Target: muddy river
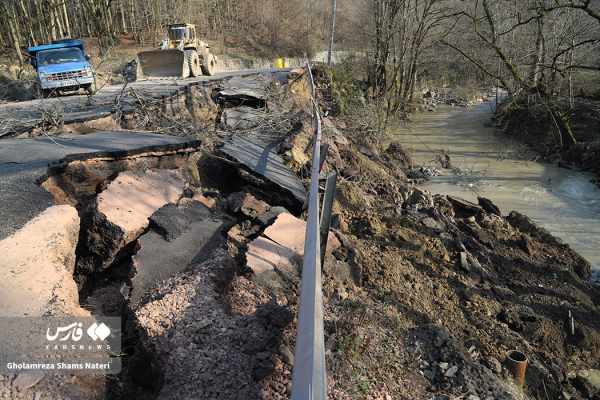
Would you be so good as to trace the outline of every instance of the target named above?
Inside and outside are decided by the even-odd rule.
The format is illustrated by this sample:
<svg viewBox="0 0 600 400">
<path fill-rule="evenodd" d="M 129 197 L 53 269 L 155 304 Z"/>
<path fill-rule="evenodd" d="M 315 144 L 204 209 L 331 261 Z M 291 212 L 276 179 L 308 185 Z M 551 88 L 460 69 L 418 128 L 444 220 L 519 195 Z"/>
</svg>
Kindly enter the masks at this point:
<svg viewBox="0 0 600 400">
<path fill-rule="evenodd" d="M 545 163 L 527 149 L 492 128 L 483 127 L 489 121 L 494 103 L 481 103 L 471 108 L 461 108 L 446 106 L 437 107 L 434 112 L 425 112 L 413 117 L 411 127 L 395 138 L 414 150 L 414 160 L 417 165 L 435 165 L 435 154 L 441 149 L 449 152 L 453 166 L 460 168 L 461 172 L 456 174 L 444 169 L 445 176 L 434 177 L 420 186 L 431 192 L 458 196 L 477 203 L 477 195 L 492 199 L 506 215 L 513 209 L 528 216 L 535 222 L 566 242 L 592 264 L 595 282 L 600 279 L 600 190 L 591 182 L 592 174 L 576 172 Z"/>
</svg>

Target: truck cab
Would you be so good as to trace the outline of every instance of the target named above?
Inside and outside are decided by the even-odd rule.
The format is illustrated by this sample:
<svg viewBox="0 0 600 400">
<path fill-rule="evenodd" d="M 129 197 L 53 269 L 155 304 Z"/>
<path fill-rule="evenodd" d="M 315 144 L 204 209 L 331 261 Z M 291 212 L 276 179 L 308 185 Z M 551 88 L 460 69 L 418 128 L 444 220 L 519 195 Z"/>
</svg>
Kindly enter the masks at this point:
<svg viewBox="0 0 600 400">
<path fill-rule="evenodd" d="M 36 83 L 41 92 L 44 97 L 49 97 L 53 92 L 74 91 L 82 88 L 90 94 L 94 91 L 94 71 L 92 67 L 89 63 L 90 56 L 83 53 L 83 42 L 72 39 L 61 39 L 53 42 L 53 44 L 28 48 L 29 52 L 31 65 L 37 70 Z"/>
</svg>

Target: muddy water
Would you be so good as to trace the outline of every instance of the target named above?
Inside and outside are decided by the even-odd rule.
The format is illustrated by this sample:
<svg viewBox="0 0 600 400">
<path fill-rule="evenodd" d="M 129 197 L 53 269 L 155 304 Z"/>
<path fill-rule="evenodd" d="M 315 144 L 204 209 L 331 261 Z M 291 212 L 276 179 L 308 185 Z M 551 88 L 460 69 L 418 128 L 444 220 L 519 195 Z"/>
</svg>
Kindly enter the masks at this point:
<svg viewBox="0 0 600 400">
<path fill-rule="evenodd" d="M 507 214 L 513 209 L 528 216 L 536 223 L 567 243 L 593 265 L 595 281 L 600 277 L 600 190 L 591 182 L 592 174 L 575 172 L 536 160 L 537 156 L 494 129 L 483 126 L 491 116 L 493 103 L 483 103 L 467 109 L 447 106 L 437 107 L 435 112 L 427 112 L 414 116 L 411 128 L 395 138 L 414 150 L 414 157 L 416 165 L 434 165 L 435 155 L 440 149 L 449 150 L 453 166 L 459 167 L 463 173 L 455 174 L 445 170 L 446 175 L 434 178 L 421 186 L 433 193 L 456 195 L 477 203 L 476 191 L 480 196 L 490 198 Z"/>
</svg>

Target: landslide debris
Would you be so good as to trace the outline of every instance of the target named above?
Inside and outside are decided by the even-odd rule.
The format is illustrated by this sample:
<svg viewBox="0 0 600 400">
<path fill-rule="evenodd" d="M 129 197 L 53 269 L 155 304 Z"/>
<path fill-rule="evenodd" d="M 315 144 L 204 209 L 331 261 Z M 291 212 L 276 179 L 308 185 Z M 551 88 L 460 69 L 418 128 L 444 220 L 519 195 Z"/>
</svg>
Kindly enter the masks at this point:
<svg viewBox="0 0 600 400">
<path fill-rule="evenodd" d="M 355 137 L 338 116 L 326 119 L 322 139 L 331 145 L 323 171 L 340 171 L 331 230 L 340 245 L 326 257 L 323 274 L 324 314 L 328 393 L 332 399 L 461 398 L 475 399 L 576 398 L 594 396 L 596 392 L 580 371 L 598 368 L 600 360 L 599 288 L 586 282 L 590 266 L 581 256 L 523 215 L 505 210 L 487 213 L 481 206 L 467 209 L 443 195 L 433 195 L 415 185 L 428 178 L 414 169 L 410 157 L 400 142 L 386 149 Z M 85 302 L 94 315 L 123 316 L 126 344 L 123 373 L 110 378 L 105 390 L 111 398 L 289 399 L 294 361 L 296 317 L 301 283 L 298 270 L 273 268 L 278 284 L 274 287 L 259 280 L 248 264 L 253 241 L 267 240 L 265 230 L 281 219 L 306 217 L 299 211 L 277 206 L 285 193 L 270 194 L 271 186 L 216 153 L 190 157 L 197 163 L 179 196 L 146 216 L 149 222 L 139 233 L 163 239 L 164 253 L 195 224 L 187 210 L 196 198 L 208 207 L 199 213 L 203 223 L 214 218 L 230 224 L 217 235 L 219 244 L 202 253 L 203 258 L 184 263 L 169 277 L 162 277 L 132 304 L 124 287 L 132 282 L 111 277 L 88 295 Z M 268 110 L 296 116 L 288 130 L 276 137 L 280 156 L 306 185 L 310 160 L 303 152 L 313 132 L 303 88 L 303 77 L 283 90 L 284 101 L 272 103 Z M 529 359 L 523 390 L 517 387 L 504 363 L 506 351 L 516 349 Z M 569 309 L 575 317 L 575 336 L 566 327 Z M 2 383 L 4 392 L 15 396 L 17 391 Z M 291 253 L 288 266 L 302 265 Z M 331 89 L 323 79 L 321 95 Z M 143 248 L 146 239 L 132 239 Z"/>
</svg>

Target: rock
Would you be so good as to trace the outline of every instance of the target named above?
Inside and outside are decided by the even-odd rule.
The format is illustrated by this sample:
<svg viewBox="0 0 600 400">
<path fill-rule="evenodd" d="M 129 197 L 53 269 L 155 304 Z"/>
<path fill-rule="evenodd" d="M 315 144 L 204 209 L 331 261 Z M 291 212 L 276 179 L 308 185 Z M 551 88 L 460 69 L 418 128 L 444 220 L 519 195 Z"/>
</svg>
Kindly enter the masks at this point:
<svg viewBox="0 0 600 400">
<path fill-rule="evenodd" d="M 350 180 L 353 178 L 357 177 L 360 173 L 360 171 L 355 167 L 350 165 L 346 165 L 344 169 L 342 169 L 340 173 L 345 179 Z"/>
<path fill-rule="evenodd" d="M 448 338 L 450 337 L 450 333 L 447 328 L 440 326 L 433 325 L 436 329 L 437 333 L 435 338 L 433 342 L 434 346 L 438 347 L 438 348 L 443 346 Z"/>
<path fill-rule="evenodd" d="M 480 219 L 479 224 L 485 228 L 495 231 L 500 231 L 502 228 L 505 222 L 502 218 L 494 214 L 482 214 Z"/>
<path fill-rule="evenodd" d="M 263 226 L 268 226 L 274 223 L 277 218 L 280 214 L 284 213 L 291 214 L 288 210 L 283 207 L 277 206 L 278 207 L 273 207 L 269 210 L 259 215 L 256 219 L 257 223 Z"/>
<path fill-rule="evenodd" d="M 341 225 L 342 219 L 341 215 L 336 213 L 332 215 L 330 223 L 330 227 L 333 229 L 339 229 L 340 225 Z"/>
<path fill-rule="evenodd" d="M 358 267 L 354 263 L 354 267 L 348 263 L 337 259 L 334 257 L 327 257 L 324 267 L 324 274 L 334 279 L 339 285 L 352 286 L 361 286 L 361 275 Z"/>
<path fill-rule="evenodd" d="M 150 222 L 149 227 L 154 229 L 159 233 L 163 235 L 167 241 L 171 241 L 179 236 L 189 227 L 192 222 L 206 220 L 212 217 L 212 213 L 211 209 L 201 202 L 193 200 L 189 200 L 178 206 L 173 203 L 169 203 L 165 205 L 152 214 L 149 219 Z"/>
<path fill-rule="evenodd" d="M 301 261 L 300 256 L 294 251 L 284 247 L 264 237 L 259 237 L 248 244 L 248 249 L 246 253 L 247 267 L 253 271 L 252 281 L 273 289 L 284 288 L 286 284 L 275 270 L 275 268 L 290 279 L 298 278 Z"/>
<path fill-rule="evenodd" d="M 336 338 L 335 334 L 333 334 L 326 340 L 325 344 L 325 348 L 329 350 L 334 350 L 338 343 L 336 339 Z"/>
<path fill-rule="evenodd" d="M 34 386 L 42 380 L 45 376 L 45 374 L 20 374 L 12 381 L 12 386 L 19 391 L 25 390 Z"/>
<path fill-rule="evenodd" d="M 264 379 L 272 375 L 276 372 L 276 369 L 272 366 L 267 366 L 260 364 L 254 364 L 251 371 L 251 375 L 255 380 L 259 381 Z"/>
<path fill-rule="evenodd" d="M 258 322 L 265 326 L 271 325 L 280 328 L 284 328 L 288 326 L 294 319 L 294 314 L 290 311 L 284 307 L 271 303 L 260 304 L 255 313 L 255 316 Z"/>
<path fill-rule="evenodd" d="M 424 371 L 423 372 L 423 376 L 428 379 L 430 380 L 434 380 L 436 376 L 435 375 L 431 370 L 426 370 Z"/>
<path fill-rule="evenodd" d="M 427 166 L 423 166 L 420 168 L 420 172 L 424 175 L 430 177 L 439 176 L 443 176 L 444 172 L 440 169 L 435 167 Z"/>
<path fill-rule="evenodd" d="M 269 210 L 270 206 L 266 203 L 264 201 L 258 200 L 253 196 L 247 193 L 243 192 L 238 192 L 231 195 L 227 198 L 228 203 L 230 207 L 233 212 L 241 212 L 251 218 L 255 218 L 259 215 Z"/>
<path fill-rule="evenodd" d="M 463 293 L 463 297 L 467 300 L 469 301 L 473 301 L 477 293 L 471 288 L 467 288 Z"/>
<path fill-rule="evenodd" d="M 82 225 L 89 228 L 83 232 L 82 239 L 89 252 L 78 261 L 77 269 L 86 273 L 98 273 L 118 261 L 124 247 L 134 242 L 149 227 L 149 218 L 153 213 L 166 204 L 175 203 L 181 198 L 185 182 L 188 178 L 187 172 L 179 169 L 175 170 L 148 169 L 143 172 L 135 173 L 127 171 L 121 172 L 84 212 L 82 219 Z"/>
<path fill-rule="evenodd" d="M 495 286 L 491 289 L 495 296 L 499 298 L 500 300 L 504 300 L 506 296 L 503 289 L 499 287 Z"/>
<path fill-rule="evenodd" d="M 288 364 L 293 366 L 294 362 L 294 355 L 288 346 L 283 346 L 279 347 L 279 352 L 281 355 L 284 362 Z"/>
<path fill-rule="evenodd" d="M 460 253 L 460 263 L 461 269 L 465 271 L 465 272 L 469 272 L 470 269 L 468 261 L 467 253 L 463 251 L 463 252 Z"/>
<path fill-rule="evenodd" d="M 0 316 L 38 316 L 49 310 L 49 302 L 54 299 L 54 307 L 59 307 L 58 311 L 67 311 L 79 316 L 89 316 L 89 313 L 80 308 L 78 290 L 73 278 L 76 257 L 75 252 L 79 237 L 80 220 L 76 208 L 66 205 L 56 205 L 48 208 L 15 233 L 0 242 L 0 273 L 3 277 L 0 281 Z"/>
<path fill-rule="evenodd" d="M 429 192 L 423 189 L 415 188 L 411 196 L 407 201 L 408 205 L 416 205 L 420 208 L 425 208 L 433 206 L 433 199 Z"/>
<path fill-rule="evenodd" d="M 329 147 L 327 151 L 326 157 L 326 161 L 329 165 L 334 166 L 334 170 L 343 170 L 346 165 L 340 154 L 339 150 L 337 146 L 334 141 L 329 138 L 324 138 L 322 142 L 329 144 Z"/>
<path fill-rule="evenodd" d="M 454 376 L 458 370 L 458 366 L 454 366 L 450 368 L 444 373 L 444 377 L 454 377 Z"/>
<path fill-rule="evenodd" d="M 374 149 L 370 149 L 364 146 L 359 146 L 358 151 L 362 154 L 370 158 L 376 157 L 375 156 L 375 151 Z"/>
<path fill-rule="evenodd" d="M 493 372 L 499 375 L 502 371 L 502 367 L 500 361 L 496 358 L 492 356 L 489 356 L 484 358 L 484 362 L 485 366 Z"/>
<path fill-rule="evenodd" d="M 196 192 L 194 192 L 192 199 L 193 200 L 201 202 L 209 208 L 213 208 L 211 207 L 216 203 L 215 199 L 206 197 L 200 193 Z"/>
<path fill-rule="evenodd" d="M 435 220 L 433 218 L 429 217 L 424 219 L 423 219 L 422 223 L 426 226 L 432 229 L 437 233 L 440 233 L 444 231 L 443 227 Z"/>
<path fill-rule="evenodd" d="M 536 252 L 534 243 L 530 236 L 524 233 L 518 243 L 518 246 L 531 257 L 533 257 L 534 256 Z"/>
</svg>

